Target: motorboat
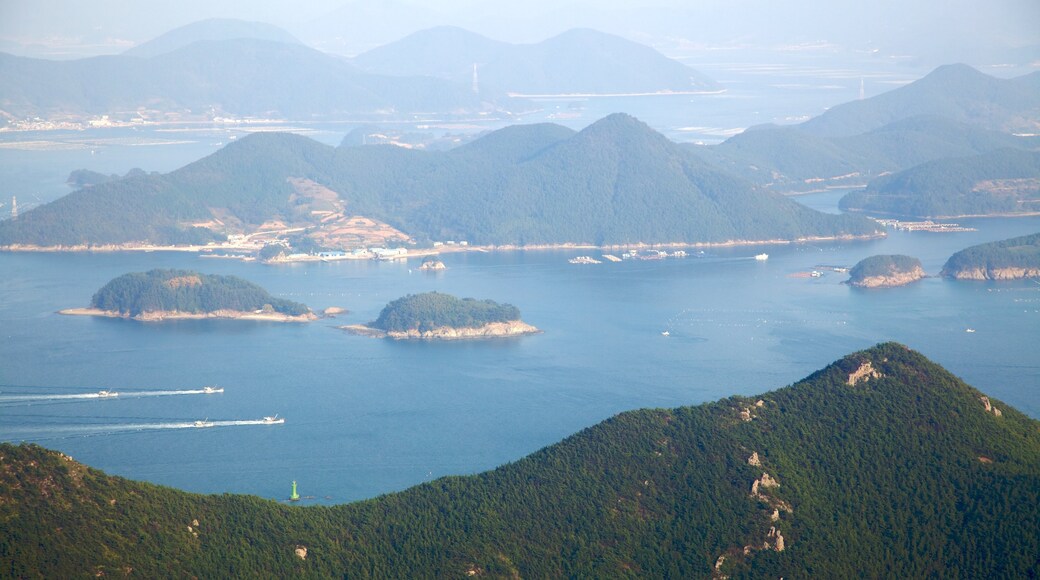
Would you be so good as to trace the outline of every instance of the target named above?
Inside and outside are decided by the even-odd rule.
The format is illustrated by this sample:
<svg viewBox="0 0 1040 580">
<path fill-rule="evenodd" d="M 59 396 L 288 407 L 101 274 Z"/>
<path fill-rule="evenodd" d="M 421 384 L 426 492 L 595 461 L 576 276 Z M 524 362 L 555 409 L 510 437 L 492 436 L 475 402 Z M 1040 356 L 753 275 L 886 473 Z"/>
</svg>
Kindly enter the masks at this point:
<svg viewBox="0 0 1040 580">
<path fill-rule="evenodd" d="M 278 418 L 277 414 L 274 416 L 266 416 L 262 419 L 263 424 L 281 424 L 285 422 L 285 418 Z"/>
</svg>

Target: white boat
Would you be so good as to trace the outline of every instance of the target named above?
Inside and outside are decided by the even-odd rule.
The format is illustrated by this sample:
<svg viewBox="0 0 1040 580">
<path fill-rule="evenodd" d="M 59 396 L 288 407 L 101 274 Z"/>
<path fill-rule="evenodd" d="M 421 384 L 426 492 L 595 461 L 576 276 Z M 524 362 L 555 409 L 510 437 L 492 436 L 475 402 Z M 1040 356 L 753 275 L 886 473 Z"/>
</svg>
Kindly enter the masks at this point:
<svg viewBox="0 0 1040 580">
<path fill-rule="evenodd" d="M 818 278 L 822 277 L 822 272 L 816 270 L 812 270 L 814 271 L 811 271 L 810 276 L 813 278 Z"/>
<path fill-rule="evenodd" d="M 221 387 L 203 386 L 203 393 L 206 394 L 223 393 L 224 389 Z"/>
<path fill-rule="evenodd" d="M 767 253 L 762 253 L 754 256 L 754 259 L 758 261 L 764 261 L 768 260 L 769 256 Z"/>
<path fill-rule="evenodd" d="M 197 420 L 192 424 L 196 428 L 203 428 L 212 427 L 216 424 L 207 420 Z"/>
<path fill-rule="evenodd" d="M 965 331 L 967 333 L 974 333 L 976 332 L 975 329 L 971 328 L 966 328 Z"/>
<path fill-rule="evenodd" d="M 117 397 L 120 393 L 106 390 L 100 390 L 97 394 L 98 397 L 103 398 Z"/>
<path fill-rule="evenodd" d="M 278 418 L 277 414 L 274 416 L 265 416 L 263 419 L 263 424 L 281 424 L 285 422 L 285 418 Z"/>
<path fill-rule="evenodd" d="M 661 333 L 662 336 L 670 336 L 670 332 L 667 330 L 663 331 Z"/>
</svg>

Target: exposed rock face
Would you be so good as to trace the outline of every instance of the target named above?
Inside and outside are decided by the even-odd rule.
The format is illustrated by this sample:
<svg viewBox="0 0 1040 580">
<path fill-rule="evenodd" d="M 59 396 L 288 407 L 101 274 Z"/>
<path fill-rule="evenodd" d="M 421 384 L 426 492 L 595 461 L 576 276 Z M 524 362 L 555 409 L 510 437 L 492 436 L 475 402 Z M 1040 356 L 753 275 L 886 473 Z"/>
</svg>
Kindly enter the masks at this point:
<svg viewBox="0 0 1040 580">
<path fill-rule="evenodd" d="M 406 339 L 445 340 L 476 339 L 517 336 L 538 333 L 542 332 L 537 328 L 519 320 L 492 323 L 476 328 L 464 328 L 442 327 L 433 330 L 421 332 L 415 329 L 404 332 L 396 331 L 387 332 L 362 325 L 350 325 L 339 328 L 357 334 L 378 337 L 387 337 L 399 340 Z"/>
<path fill-rule="evenodd" d="M 424 271 L 435 270 L 443 270 L 447 268 L 444 263 L 440 261 L 429 261 L 421 263 L 420 270 L 426 270 Z"/>
<path fill-rule="evenodd" d="M 881 378 L 883 375 L 872 366 L 872 362 L 868 360 L 863 363 L 857 370 L 849 375 L 847 381 L 847 385 L 854 386 L 860 382 L 864 382 L 869 380 L 872 378 Z"/>
<path fill-rule="evenodd" d="M 306 560 L 308 549 L 304 546 L 297 546 L 294 551 L 295 555 L 302 560 Z"/>
<path fill-rule="evenodd" d="M 959 280 L 977 280 L 981 281 L 990 280 L 1000 281 L 1021 279 L 1028 278 L 1040 278 L 1040 268 L 1006 267 L 1001 268 L 978 268 L 955 271 L 943 271 L 942 275 Z"/>
<path fill-rule="evenodd" d="M 981 396 L 980 399 L 983 404 L 984 408 L 987 413 L 992 413 L 996 417 L 1001 417 L 1002 413 L 999 408 L 991 404 L 990 399 L 986 396 Z"/>
<path fill-rule="evenodd" d="M 748 458 L 747 463 L 753 466 L 760 466 L 761 462 L 757 452 L 753 452 L 751 456 Z"/>
<path fill-rule="evenodd" d="M 895 272 L 882 276 L 871 276 L 856 280 L 850 280 L 849 284 L 853 286 L 867 288 L 897 287 L 912 283 L 926 277 L 925 271 L 919 266 L 908 272 Z"/>
</svg>

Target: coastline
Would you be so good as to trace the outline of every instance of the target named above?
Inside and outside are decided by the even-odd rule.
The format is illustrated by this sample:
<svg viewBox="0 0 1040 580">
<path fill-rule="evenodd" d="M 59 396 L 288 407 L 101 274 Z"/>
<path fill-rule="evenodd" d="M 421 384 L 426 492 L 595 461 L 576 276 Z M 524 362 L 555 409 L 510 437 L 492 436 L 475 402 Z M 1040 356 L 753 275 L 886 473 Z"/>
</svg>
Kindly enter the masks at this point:
<svg viewBox="0 0 1040 580">
<path fill-rule="evenodd" d="M 583 242 L 566 242 L 547 244 L 517 244 L 459 245 L 411 250 L 397 259 L 402 260 L 440 254 L 467 252 L 501 252 L 569 250 L 612 250 L 666 248 L 717 248 L 768 245 L 787 245 L 835 241 L 865 241 L 887 237 L 887 232 L 880 231 L 873 234 L 826 236 L 811 236 L 792 239 L 730 240 L 719 242 L 642 242 L 619 244 L 598 244 Z M 13 244 L 0 247 L 0 251 L 11 252 L 66 253 L 83 252 L 191 252 L 247 250 L 241 246 L 217 245 L 160 246 L 137 243 L 136 244 L 72 245 L 39 246 L 30 244 Z M 310 255 L 291 259 L 283 259 L 264 263 L 278 264 L 300 262 L 357 259 L 373 259 L 368 257 L 358 258 L 350 257 L 322 258 Z"/>
<path fill-rule="evenodd" d="M 247 320 L 277 322 L 296 322 L 301 323 L 310 322 L 318 318 L 315 314 L 311 313 L 296 316 L 279 313 L 247 312 L 228 310 L 220 310 L 204 313 L 189 313 L 174 311 L 152 311 L 133 316 L 115 311 L 109 311 L 92 308 L 71 308 L 58 311 L 61 315 L 88 316 L 129 319 L 144 322 L 158 322 L 176 320 L 225 319 L 234 320 Z"/>
<path fill-rule="evenodd" d="M 511 337 L 543 333 L 540 329 L 518 320 L 513 321 L 489 323 L 481 327 L 471 328 L 440 327 L 431 331 L 420 332 L 416 330 L 410 330 L 406 332 L 396 331 L 385 331 L 362 324 L 345 325 L 338 328 L 352 334 L 377 338 L 388 338 L 396 340 L 470 340 Z"/>
</svg>

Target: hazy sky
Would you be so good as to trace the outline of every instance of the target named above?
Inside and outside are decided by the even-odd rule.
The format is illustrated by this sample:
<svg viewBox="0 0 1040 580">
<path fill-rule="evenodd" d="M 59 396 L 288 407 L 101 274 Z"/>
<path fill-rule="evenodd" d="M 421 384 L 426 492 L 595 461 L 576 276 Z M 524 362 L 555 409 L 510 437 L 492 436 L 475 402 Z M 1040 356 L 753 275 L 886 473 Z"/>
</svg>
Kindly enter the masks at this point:
<svg viewBox="0 0 1040 580">
<path fill-rule="evenodd" d="M 494 38 L 515 42 L 534 42 L 576 26 L 596 28 L 648 43 L 677 42 L 710 45 L 719 44 L 769 46 L 820 40 L 863 48 L 873 44 L 890 51 L 905 50 L 931 52 L 933 60 L 971 60 L 976 52 L 981 60 L 988 48 L 1016 47 L 1040 60 L 1040 0 L 876 0 L 869 2 L 858 0 L 635 0 L 562 1 L 558 0 L 314 0 L 306 2 L 242 0 L 186 0 L 157 2 L 146 0 L 0 0 L 0 50 L 34 53 L 33 43 L 49 47 L 55 56 L 112 53 L 190 22 L 215 17 L 261 21 L 279 25 L 314 47 L 348 53 L 392 41 L 415 30 L 450 23 Z"/>
</svg>

